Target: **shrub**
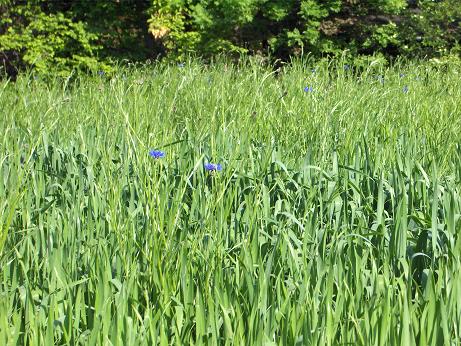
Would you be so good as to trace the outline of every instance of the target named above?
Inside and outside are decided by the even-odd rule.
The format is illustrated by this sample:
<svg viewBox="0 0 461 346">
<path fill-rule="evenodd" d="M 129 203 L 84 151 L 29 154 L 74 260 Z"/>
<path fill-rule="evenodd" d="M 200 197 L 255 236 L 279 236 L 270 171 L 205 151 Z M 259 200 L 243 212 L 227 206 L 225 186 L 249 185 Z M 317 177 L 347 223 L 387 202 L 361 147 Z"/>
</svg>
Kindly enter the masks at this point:
<svg viewBox="0 0 461 346">
<path fill-rule="evenodd" d="M 427 0 L 184 0 L 109 0 L 101 2 L 74 0 L 32 0 L 25 3 L 20 0 L 0 0 L 0 12 L 4 14 L 0 20 L 0 62 L 10 75 L 25 67 L 33 67 L 40 73 L 56 70 L 63 74 L 68 74 L 70 70 L 105 70 L 110 68 L 101 61 L 127 60 L 132 61 L 144 61 L 148 58 L 162 55 L 174 60 L 182 60 L 191 55 L 199 55 L 206 58 L 222 53 L 238 57 L 244 54 L 271 56 L 276 59 L 288 60 L 295 56 L 306 54 L 319 58 L 347 55 L 348 59 L 369 56 L 382 56 L 388 59 L 396 56 L 438 58 L 446 56 L 460 56 L 459 40 L 461 36 L 461 7 L 458 0 L 431 1 Z"/>
<path fill-rule="evenodd" d="M 286 59 L 290 56 L 309 53 L 319 57 L 327 55 L 341 55 L 345 49 L 353 56 L 379 54 L 389 57 L 400 55 L 426 57 L 441 56 L 455 52 L 460 34 L 461 8 L 456 0 L 434 1 L 380 0 L 351 1 L 339 0 L 182 0 L 153 0 L 150 12 L 149 28 L 152 35 L 159 45 L 174 58 L 181 59 L 192 52 L 206 57 L 221 52 L 239 54 L 243 53 L 262 54 L 268 53 L 278 58 Z"/>
<path fill-rule="evenodd" d="M 37 4 L 20 5 L 7 7 L 7 14 L 0 22 L 2 29 L 0 37 L 0 53 L 2 64 L 10 74 L 16 70 L 27 67 L 33 67 L 37 73 L 46 73 L 53 71 L 63 75 L 68 75 L 71 70 L 94 70 L 107 68 L 107 66 L 100 62 L 97 57 L 97 53 L 100 48 L 96 43 L 97 36 L 88 31 L 84 23 L 80 21 L 75 22 L 68 18 L 61 12 L 53 14 L 45 14 Z"/>
</svg>

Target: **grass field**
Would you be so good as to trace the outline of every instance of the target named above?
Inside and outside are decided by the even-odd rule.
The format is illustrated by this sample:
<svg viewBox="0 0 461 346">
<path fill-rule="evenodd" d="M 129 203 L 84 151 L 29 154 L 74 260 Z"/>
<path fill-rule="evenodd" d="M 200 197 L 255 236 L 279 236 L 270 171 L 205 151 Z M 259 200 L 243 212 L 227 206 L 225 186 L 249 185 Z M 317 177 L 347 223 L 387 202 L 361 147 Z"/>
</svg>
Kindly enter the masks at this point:
<svg viewBox="0 0 461 346">
<path fill-rule="evenodd" d="M 457 68 L 436 69 L 425 64 L 398 66 L 388 69 L 376 66 L 357 71 L 339 64 L 319 65 L 298 62 L 277 72 L 254 63 L 205 66 L 193 62 L 180 66 L 164 64 L 119 71 L 116 75 L 96 75 L 67 80 L 48 80 L 23 75 L 15 82 L 0 81 L 0 265 L 0 344 L 165 345 L 169 344 L 290 345 L 456 345 L 461 343 L 461 73 Z M 207 163 L 220 164 L 221 170 L 207 171 Z M 152 158 L 150 150 L 164 151 L 164 157 Z"/>
</svg>

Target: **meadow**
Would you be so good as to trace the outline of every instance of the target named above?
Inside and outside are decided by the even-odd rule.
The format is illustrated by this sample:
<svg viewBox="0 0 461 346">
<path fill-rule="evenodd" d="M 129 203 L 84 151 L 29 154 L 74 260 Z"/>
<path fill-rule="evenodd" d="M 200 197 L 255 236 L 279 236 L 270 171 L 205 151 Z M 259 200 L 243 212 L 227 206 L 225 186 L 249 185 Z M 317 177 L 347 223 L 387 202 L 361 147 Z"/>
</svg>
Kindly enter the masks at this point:
<svg viewBox="0 0 461 346">
<path fill-rule="evenodd" d="M 427 64 L 396 64 L 390 68 L 375 63 L 358 70 L 341 63 L 298 61 L 275 70 L 255 62 L 203 64 L 192 61 L 183 65 L 161 64 L 121 69 L 115 73 L 44 80 L 31 74 L 21 75 L 16 82 L 0 81 L 0 271 L 0 345 L 34 345 L 70 344 L 91 345 L 426 345 L 459 345 L 461 341 L 461 70 L 454 66 L 437 67 Z"/>
</svg>

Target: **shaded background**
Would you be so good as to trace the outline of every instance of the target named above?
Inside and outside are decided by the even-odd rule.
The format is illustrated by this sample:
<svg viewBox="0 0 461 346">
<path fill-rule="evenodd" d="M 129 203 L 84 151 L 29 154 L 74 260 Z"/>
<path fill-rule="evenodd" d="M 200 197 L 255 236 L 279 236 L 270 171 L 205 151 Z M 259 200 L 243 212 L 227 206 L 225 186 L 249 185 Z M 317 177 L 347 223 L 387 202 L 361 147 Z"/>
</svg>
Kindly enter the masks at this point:
<svg viewBox="0 0 461 346">
<path fill-rule="evenodd" d="M 49 72 L 67 74 L 73 70 L 109 71 L 119 61 L 143 62 L 149 59 L 165 59 L 181 61 L 192 54 L 208 59 L 217 54 L 223 54 L 237 58 L 246 55 L 258 55 L 275 59 L 288 60 L 292 57 L 308 54 L 316 58 L 342 55 L 354 59 L 372 55 L 384 59 L 391 60 L 396 57 L 423 58 L 460 57 L 461 21 L 461 6 L 458 0 L 431 1 L 427 0 L 210 0 L 112 0 L 100 1 L 78 0 L 36 0 L 28 1 L 0 0 L 0 60 L 2 74 L 13 76 L 23 68 L 34 68 L 38 74 Z"/>
</svg>

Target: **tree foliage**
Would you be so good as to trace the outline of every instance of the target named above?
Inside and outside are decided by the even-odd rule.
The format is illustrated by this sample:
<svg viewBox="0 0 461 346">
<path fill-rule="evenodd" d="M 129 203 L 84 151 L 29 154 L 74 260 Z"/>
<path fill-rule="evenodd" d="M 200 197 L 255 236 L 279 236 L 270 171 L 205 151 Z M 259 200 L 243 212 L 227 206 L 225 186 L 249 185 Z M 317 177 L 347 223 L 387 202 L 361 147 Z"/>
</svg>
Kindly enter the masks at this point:
<svg viewBox="0 0 461 346">
<path fill-rule="evenodd" d="M 33 0 L 24 2 L 19 0 L 3 0 L 0 4 L 0 11 L 3 15 L 0 19 L 0 63 L 9 75 L 14 75 L 19 70 L 25 67 L 33 67 L 38 73 L 57 72 L 66 75 L 72 70 L 98 71 L 97 70 L 110 70 L 110 62 L 121 59 L 136 60 L 143 60 L 150 54 L 144 40 L 147 35 L 147 12 L 148 2 L 143 3 L 135 0 L 93 2 L 78 0 Z"/>
<path fill-rule="evenodd" d="M 161 56 L 181 60 L 191 54 L 207 57 L 222 53 L 238 56 L 242 54 L 253 54 L 270 55 L 275 58 L 287 59 L 292 55 L 309 54 L 316 56 L 333 56 L 346 53 L 351 57 L 381 54 L 385 57 L 405 56 L 430 58 L 451 55 L 459 56 L 461 35 L 461 7 L 458 0 L 214 0 L 112 0 L 97 2 L 77 0 L 34 0 L 25 2 L 20 0 L 0 0 L 0 62 L 9 72 L 26 67 L 32 67 L 41 72 L 57 69 L 66 73 L 73 69 L 87 70 L 106 69 L 111 61 L 123 59 L 138 61 Z"/>
<path fill-rule="evenodd" d="M 460 31 L 461 7 L 457 0 L 434 1 L 426 0 L 416 1 L 396 0 L 244 0 L 153 0 L 151 8 L 150 29 L 155 39 L 164 45 L 166 50 L 176 56 L 182 57 L 189 52 L 198 52 L 202 55 L 212 55 L 219 52 L 252 53 L 269 53 L 278 58 L 286 58 L 291 55 L 306 53 L 317 55 L 338 55 L 346 50 L 353 56 L 380 53 L 387 56 L 405 55 L 434 56 L 448 54 L 458 47 L 458 43 L 461 38 Z"/>
<path fill-rule="evenodd" d="M 74 22 L 61 11 L 50 15 L 41 10 L 39 1 L 21 5 L 6 7 L 6 16 L 2 17 L 0 22 L 2 33 L 0 37 L 0 53 L 5 67 L 12 72 L 13 68 L 17 69 L 21 67 L 32 66 L 41 74 L 51 70 L 56 70 L 62 73 L 67 73 L 73 69 L 82 69 L 86 70 L 101 67 L 97 57 L 97 52 L 101 47 L 96 43 L 97 36 L 89 31 L 84 23 L 80 21 Z"/>
</svg>

